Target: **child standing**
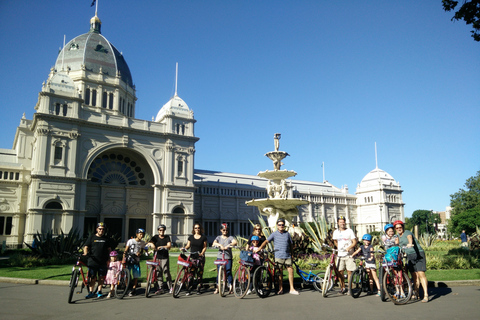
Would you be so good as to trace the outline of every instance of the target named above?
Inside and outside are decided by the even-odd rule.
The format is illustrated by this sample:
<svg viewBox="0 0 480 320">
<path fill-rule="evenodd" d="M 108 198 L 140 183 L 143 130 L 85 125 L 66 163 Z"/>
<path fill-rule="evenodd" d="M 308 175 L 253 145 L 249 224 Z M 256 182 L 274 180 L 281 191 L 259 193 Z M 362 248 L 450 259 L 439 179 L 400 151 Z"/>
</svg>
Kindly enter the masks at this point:
<svg viewBox="0 0 480 320">
<path fill-rule="evenodd" d="M 386 224 L 384 228 L 385 234 L 381 238 L 384 245 L 386 252 L 390 247 L 397 246 L 398 246 L 399 242 L 399 238 L 398 237 L 395 233 L 393 224 Z"/>
<path fill-rule="evenodd" d="M 133 255 L 135 259 L 134 259 L 133 263 L 128 264 L 129 271 L 132 272 L 132 276 L 134 281 L 132 290 L 130 291 L 128 295 L 131 296 L 135 295 L 137 286 L 138 279 L 141 275 L 140 266 L 140 257 L 146 244 L 142 239 L 143 239 L 145 233 L 144 229 L 138 228 L 136 234 L 136 238 L 128 240 L 127 244 L 126 244 L 124 256 L 123 260 L 125 261 L 126 255 L 125 253 L 128 252 Z"/>
<path fill-rule="evenodd" d="M 377 295 L 380 296 L 380 286 L 376 271 L 376 266 L 373 247 L 371 244 L 372 236 L 369 234 L 365 234 L 362 238 L 364 244 L 360 246 L 360 248 L 355 251 L 352 256 L 357 255 L 361 250 L 365 260 L 365 267 L 368 273 L 370 281 L 370 293 L 373 293 L 373 283 L 372 279 L 374 280 L 377 287 L 378 291 Z"/>
<path fill-rule="evenodd" d="M 254 252 L 252 256 L 254 260 L 254 264 L 251 268 L 250 273 L 252 278 L 255 271 L 261 264 L 261 258 L 259 254 Z M 252 246 L 248 247 L 248 250 L 253 252 L 255 248 L 256 249 L 259 248 L 260 239 L 259 236 L 253 235 L 250 240 L 251 241 L 251 245 Z M 249 290 L 247 291 L 247 295 L 248 295 L 253 292 L 254 292 L 253 285 L 253 281 L 250 282 Z"/>
<path fill-rule="evenodd" d="M 110 254 L 110 259 L 108 267 L 108 270 L 105 283 L 111 285 L 110 290 L 106 298 L 110 298 L 114 296 L 114 291 L 116 282 L 116 278 L 121 266 L 121 261 L 117 260 L 118 253 L 115 251 L 111 251 Z"/>
<path fill-rule="evenodd" d="M 236 246 L 237 242 L 234 237 L 228 235 L 228 227 L 226 223 L 223 223 L 221 229 L 221 235 L 217 236 L 212 245 L 212 247 L 218 247 L 219 251 L 217 255 L 217 260 L 222 260 L 222 251 L 224 251 L 224 258 L 229 262 L 225 265 L 227 278 L 229 289 L 229 293 L 233 293 L 232 284 L 233 280 L 232 273 L 232 252 L 231 247 Z M 218 294 L 219 290 L 218 285 L 213 294 Z M 219 266 L 217 266 L 217 271 L 218 273 Z M 218 284 L 218 276 L 217 278 L 217 286 Z"/>
</svg>

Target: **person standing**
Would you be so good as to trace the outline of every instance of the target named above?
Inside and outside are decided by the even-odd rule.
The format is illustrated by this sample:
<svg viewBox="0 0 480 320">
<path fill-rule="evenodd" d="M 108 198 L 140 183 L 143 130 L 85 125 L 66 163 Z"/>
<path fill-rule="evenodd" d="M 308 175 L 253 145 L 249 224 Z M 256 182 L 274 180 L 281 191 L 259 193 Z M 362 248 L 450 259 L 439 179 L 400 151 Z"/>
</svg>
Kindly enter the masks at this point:
<svg viewBox="0 0 480 320">
<path fill-rule="evenodd" d="M 462 232 L 460 236 L 461 240 L 461 246 L 465 248 L 468 248 L 468 236 L 466 234 L 465 230 L 462 230 Z"/>
<path fill-rule="evenodd" d="M 263 233 L 261 225 L 257 223 L 257 224 L 254 225 L 254 229 L 252 233 L 249 238 L 245 247 L 248 251 L 249 249 L 249 248 L 252 244 L 252 238 L 255 236 L 257 236 L 260 244 L 262 244 L 266 239 Z"/>
<path fill-rule="evenodd" d="M 217 255 L 217 260 L 221 260 L 223 257 L 229 262 L 225 266 L 228 285 L 229 287 L 229 294 L 233 293 L 233 289 L 232 286 L 233 282 L 232 271 L 232 267 L 233 257 L 231 248 L 237 244 L 237 242 L 233 236 L 229 236 L 229 229 L 227 223 L 222 223 L 221 231 L 221 235 L 217 236 L 212 245 L 212 247 L 218 247 L 219 251 Z M 217 279 L 217 287 L 213 294 L 216 294 L 219 292 L 218 284 L 218 276 Z M 217 265 L 217 272 L 218 274 L 219 265 Z"/>
<path fill-rule="evenodd" d="M 187 243 L 184 249 L 190 249 L 191 252 L 197 252 L 196 257 L 198 258 L 190 258 L 193 262 L 192 268 L 194 269 L 196 277 L 197 283 L 197 294 L 201 294 L 203 276 L 205 261 L 205 254 L 207 247 L 208 242 L 207 238 L 204 234 L 204 229 L 200 223 L 195 223 L 192 231 L 192 235 L 189 236 Z M 186 294 L 189 295 L 190 291 Z"/>
<path fill-rule="evenodd" d="M 279 290 L 276 294 L 283 294 L 283 267 L 287 268 L 290 287 L 289 293 L 295 295 L 299 295 L 299 292 L 295 290 L 293 284 L 294 276 L 292 264 L 293 241 L 290 235 L 285 228 L 285 219 L 281 218 L 277 220 L 277 231 L 273 232 L 261 245 L 259 248 L 255 248 L 254 251 L 255 253 L 263 249 L 268 243 L 273 241 L 275 248 L 275 263 L 279 269 Z"/>
<path fill-rule="evenodd" d="M 157 260 L 160 264 L 159 266 L 162 273 L 162 277 L 159 284 L 158 290 L 155 294 L 159 294 L 163 293 L 163 283 L 165 279 L 170 293 L 172 293 L 172 282 L 171 275 L 169 267 L 169 251 L 171 247 L 171 241 L 170 236 L 166 235 L 165 236 L 166 226 L 162 224 L 157 227 L 158 233 L 159 234 L 152 237 L 148 244 L 150 248 L 152 245 L 156 251 L 157 249 Z"/>
<path fill-rule="evenodd" d="M 109 255 L 111 251 L 111 244 L 109 240 L 105 235 L 105 224 L 101 222 L 97 224 L 96 233 L 91 235 L 87 240 L 84 247 L 83 255 L 88 256 L 87 267 L 88 265 L 88 276 L 91 280 L 89 286 L 89 292 L 85 299 L 87 299 L 95 297 L 94 288 L 95 290 L 95 285 L 98 275 L 98 280 L 97 297 L 102 297 L 103 295 L 101 290 L 108 270 L 108 265 Z"/>
<path fill-rule="evenodd" d="M 345 287 L 344 274 L 344 270 L 347 269 L 348 278 L 348 282 L 350 282 L 353 271 L 356 269 L 356 265 L 354 259 L 352 258 L 352 254 L 357 243 L 356 237 L 352 229 L 346 227 L 346 220 L 344 216 L 339 216 L 337 220 L 338 228 L 334 232 L 332 237 L 336 246 L 338 250 L 337 267 L 341 275 L 339 281 L 340 279 L 341 294 L 346 294 L 350 292 Z"/>
<path fill-rule="evenodd" d="M 397 219 L 393 224 L 399 237 L 399 247 L 407 247 L 404 252 L 407 254 L 408 266 L 409 270 L 413 277 L 413 281 L 415 292 L 415 298 L 419 299 L 419 286 L 421 283 L 424 293 L 424 299 L 420 302 L 429 303 L 428 290 L 428 281 L 425 274 L 426 268 L 426 259 L 425 252 L 412 232 L 405 229 L 403 221 Z"/>
<path fill-rule="evenodd" d="M 141 275 L 140 262 L 140 257 L 145 247 L 145 241 L 142 240 L 145 234 L 145 229 L 139 228 L 136 232 L 136 237 L 127 241 L 124 254 L 123 261 L 125 261 L 127 252 L 134 256 L 134 260 L 133 263 L 128 263 L 128 268 L 132 273 L 133 281 L 133 285 L 132 289 L 127 296 L 132 296 L 136 294 L 136 290 L 138 282 L 138 277 L 139 279 Z"/>
</svg>

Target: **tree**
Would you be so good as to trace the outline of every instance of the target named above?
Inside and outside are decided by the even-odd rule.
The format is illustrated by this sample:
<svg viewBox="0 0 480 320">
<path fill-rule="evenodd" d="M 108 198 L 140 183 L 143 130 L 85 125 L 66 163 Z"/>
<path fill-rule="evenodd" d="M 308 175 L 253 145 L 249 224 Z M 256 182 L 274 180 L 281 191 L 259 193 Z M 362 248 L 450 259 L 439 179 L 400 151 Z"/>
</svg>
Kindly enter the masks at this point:
<svg viewBox="0 0 480 320">
<path fill-rule="evenodd" d="M 450 232 L 454 234 L 460 234 L 464 229 L 467 234 L 471 235 L 476 232 L 476 226 L 480 226 L 480 205 L 478 207 L 466 210 L 457 214 L 452 216 L 448 224 L 447 229 Z"/>
<path fill-rule="evenodd" d="M 480 0 L 472 0 L 470 1 L 464 1 L 463 5 L 457 10 L 451 20 L 464 20 L 468 26 L 471 23 L 474 30 L 470 32 L 475 41 L 480 41 Z M 451 11 L 455 9 L 458 4 L 458 1 L 448 0 L 442 0 L 442 4 L 445 11 Z"/>
<path fill-rule="evenodd" d="M 465 189 L 459 189 L 459 191 L 452 195 L 450 205 L 452 208 L 451 218 L 448 225 L 448 229 L 453 233 L 459 234 L 463 228 L 468 232 L 473 233 L 475 230 L 476 226 L 480 226 L 480 171 L 478 171 L 476 175 L 467 179 L 465 183 Z"/>
<path fill-rule="evenodd" d="M 427 233 L 427 231 L 431 234 L 436 232 L 436 228 L 437 224 L 441 221 L 439 215 L 434 213 L 430 210 L 417 210 L 413 212 L 412 217 L 406 220 L 405 227 L 407 229 L 412 230 L 415 225 L 419 225 L 418 226 L 419 233 Z M 427 224 L 428 226 L 428 231 L 427 228 Z"/>
</svg>

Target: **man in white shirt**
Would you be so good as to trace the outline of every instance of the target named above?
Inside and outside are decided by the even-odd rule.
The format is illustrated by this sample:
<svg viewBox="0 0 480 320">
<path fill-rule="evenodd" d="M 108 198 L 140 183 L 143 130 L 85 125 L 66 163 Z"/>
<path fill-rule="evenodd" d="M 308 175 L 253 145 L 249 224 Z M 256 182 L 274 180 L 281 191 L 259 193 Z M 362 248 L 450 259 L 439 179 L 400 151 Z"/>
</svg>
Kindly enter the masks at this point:
<svg viewBox="0 0 480 320">
<path fill-rule="evenodd" d="M 338 229 L 334 231 L 333 235 L 333 239 L 338 250 L 337 268 L 340 272 L 341 276 L 340 278 L 341 294 L 345 294 L 349 293 L 345 287 L 344 274 L 344 270 L 347 270 L 348 277 L 348 281 L 350 284 L 352 273 L 356 268 L 355 262 L 351 255 L 354 251 L 355 245 L 357 244 L 357 240 L 354 233 L 352 229 L 346 227 L 346 220 L 344 216 L 339 216 L 337 220 Z"/>
</svg>

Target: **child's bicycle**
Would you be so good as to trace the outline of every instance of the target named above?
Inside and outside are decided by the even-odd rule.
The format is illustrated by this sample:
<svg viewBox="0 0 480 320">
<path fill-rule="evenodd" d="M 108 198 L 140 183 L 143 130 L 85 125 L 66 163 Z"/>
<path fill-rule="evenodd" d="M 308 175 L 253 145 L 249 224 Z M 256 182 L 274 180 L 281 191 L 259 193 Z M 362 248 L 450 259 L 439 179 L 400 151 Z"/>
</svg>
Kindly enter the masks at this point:
<svg viewBox="0 0 480 320">
<path fill-rule="evenodd" d="M 408 276 L 407 265 L 403 260 L 406 259 L 406 255 L 404 251 L 405 247 L 401 247 L 399 254 L 399 258 L 397 262 L 387 261 L 384 258 L 381 265 L 385 268 L 382 281 L 382 286 L 385 293 L 392 302 L 397 305 L 402 305 L 407 303 L 410 299 L 412 295 L 413 291 L 411 280 Z"/>
<path fill-rule="evenodd" d="M 334 284 L 334 278 L 339 279 L 341 276 L 337 268 L 335 259 L 337 250 L 332 248 L 332 247 L 325 245 L 324 246 L 325 248 L 329 248 L 332 252 L 330 259 L 329 265 L 327 266 L 323 280 L 322 287 L 322 297 L 326 297 L 328 293 L 332 288 Z"/>
<path fill-rule="evenodd" d="M 225 297 L 226 295 L 227 280 L 226 267 L 227 263 L 228 265 L 228 261 L 229 260 L 225 259 L 225 250 L 218 249 L 222 252 L 222 259 L 215 260 L 214 263 L 215 265 L 219 266 L 217 272 L 217 286 L 219 293 L 221 297 Z"/>
<path fill-rule="evenodd" d="M 355 271 L 352 274 L 351 280 L 348 284 L 349 289 L 350 293 L 353 298 L 358 298 L 362 291 L 366 293 L 369 289 L 369 277 L 364 265 L 365 261 L 365 257 L 361 256 L 358 258 L 360 261 Z"/>
<path fill-rule="evenodd" d="M 115 297 L 122 300 L 129 288 L 131 280 L 131 275 L 128 266 L 134 263 L 134 260 L 136 255 L 128 252 L 125 252 L 125 259 L 122 263 L 120 269 L 117 274 L 115 286 Z"/>
<path fill-rule="evenodd" d="M 249 251 L 241 251 L 239 263 L 240 264 L 236 273 L 234 277 L 233 284 L 233 289 L 234 293 L 237 298 L 243 298 L 247 294 L 250 284 L 251 279 L 251 275 L 250 270 L 253 265 L 253 252 Z"/>
<path fill-rule="evenodd" d="M 313 286 L 318 292 L 322 292 L 322 286 L 323 280 L 321 276 L 320 277 L 320 272 L 315 274 L 312 269 L 318 265 L 314 263 L 309 263 L 310 267 L 311 267 L 308 273 L 305 271 L 301 270 L 296 261 L 292 259 L 292 261 L 296 269 L 297 274 L 301 277 L 302 281 L 302 288 L 307 285 L 313 285 Z"/>
<path fill-rule="evenodd" d="M 164 275 L 160 265 L 160 261 L 157 260 L 157 255 L 159 251 L 164 250 L 168 250 L 164 248 L 159 248 L 161 249 L 156 250 L 154 255 L 153 260 L 147 260 L 146 264 L 148 269 L 146 286 L 145 295 L 148 299 L 150 297 L 150 293 L 153 286 L 154 290 L 158 290 L 163 289 L 158 287 L 158 280 L 161 279 L 163 280 Z"/>
<path fill-rule="evenodd" d="M 82 281 L 80 291 L 77 292 L 77 294 L 81 294 L 84 288 L 86 287 L 88 292 L 90 280 L 87 272 L 87 277 L 86 277 L 82 267 L 87 267 L 85 263 L 81 261 L 82 253 L 77 252 L 73 254 L 77 257 L 77 261 L 72 269 L 72 273 L 70 278 L 69 285 L 68 303 L 74 303 L 73 298 L 74 291 L 78 284 L 79 277 L 82 276 Z"/>
<path fill-rule="evenodd" d="M 279 290 L 279 272 L 280 272 L 275 263 L 270 257 L 274 251 L 266 249 L 262 251 L 264 264 L 255 270 L 253 278 L 254 282 L 254 288 L 256 293 L 259 297 L 263 298 L 267 297 L 270 293 L 273 287 L 275 291 Z M 260 250 L 258 253 L 261 254 Z"/>
<path fill-rule="evenodd" d="M 200 253 L 199 251 L 195 252 L 190 252 L 188 257 L 184 254 L 187 250 L 182 250 L 182 252 L 178 258 L 177 265 L 181 266 L 180 272 L 178 270 L 177 276 L 174 282 L 172 294 L 173 298 L 178 298 L 182 288 L 186 288 L 187 292 L 190 292 L 191 286 L 192 286 L 196 268 L 192 260 L 194 260 Z"/>
</svg>

